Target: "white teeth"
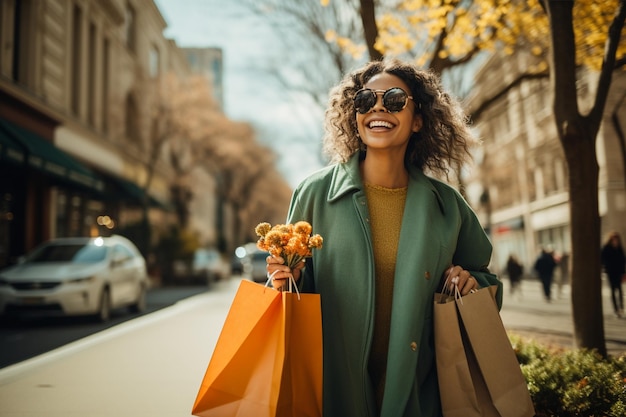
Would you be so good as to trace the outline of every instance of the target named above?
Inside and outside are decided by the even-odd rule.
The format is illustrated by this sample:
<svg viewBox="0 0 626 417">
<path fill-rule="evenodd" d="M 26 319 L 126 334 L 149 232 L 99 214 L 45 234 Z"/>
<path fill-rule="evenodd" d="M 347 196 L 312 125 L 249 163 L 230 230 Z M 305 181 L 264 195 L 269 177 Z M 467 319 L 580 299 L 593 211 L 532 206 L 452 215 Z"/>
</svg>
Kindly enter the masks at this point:
<svg viewBox="0 0 626 417">
<path fill-rule="evenodd" d="M 370 128 L 378 127 L 382 127 L 389 128 L 389 129 L 393 127 L 393 124 L 385 121 L 379 120 L 374 120 L 376 121 L 371 121 L 368 126 Z"/>
</svg>

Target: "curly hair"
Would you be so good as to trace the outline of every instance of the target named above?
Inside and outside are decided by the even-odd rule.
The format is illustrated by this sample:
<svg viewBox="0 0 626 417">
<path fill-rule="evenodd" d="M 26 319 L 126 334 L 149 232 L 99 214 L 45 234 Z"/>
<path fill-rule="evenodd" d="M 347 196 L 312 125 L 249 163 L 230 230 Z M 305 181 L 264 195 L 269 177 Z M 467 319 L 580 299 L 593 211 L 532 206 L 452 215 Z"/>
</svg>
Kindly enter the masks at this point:
<svg viewBox="0 0 626 417">
<path fill-rule="evenodd" d="M 415 102 L 415 113 L 422 115 L 423 125 L 420 131 L 411 135 L 405 156 L 405 166 L 413 165 L 422 170 L 427 169 L 433 173 L 447 175 L 451 166 L 459 166 L 472 159 L 469 148 L 478 142 L 468 126 L 468 119 L 457 100 L 444 91 L 439 77 L 431 71 L 421 70 L 407 63 L 394 59 L 370 62 L 363 67 L 345 76 L 343 80 L 330 91 L 329 104 L 325 114 L 325 131 L 323 141 L 323 150 L 332 162 L 345 162 L 356 152 L 362 148 L 362 142 L 358 135 L 353 97 L 374 76 L 383 72 L 396 76 L 406 83 Z"/>
</svg>

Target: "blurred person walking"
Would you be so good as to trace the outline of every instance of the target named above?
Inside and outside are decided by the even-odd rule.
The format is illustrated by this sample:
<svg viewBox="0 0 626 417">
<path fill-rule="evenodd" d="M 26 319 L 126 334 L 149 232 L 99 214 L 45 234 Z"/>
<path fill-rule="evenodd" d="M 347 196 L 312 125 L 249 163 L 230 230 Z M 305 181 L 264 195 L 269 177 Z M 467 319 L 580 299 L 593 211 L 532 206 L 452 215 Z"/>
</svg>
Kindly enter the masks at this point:
<svg viewBox="0 0 626 417">
<path fill-rule="evenodd" d="M 601 251 L 601 261 L 608 278 L 609 285 L 610 285 L 612 301 L 615 315 L 619 318 L 624 316 L 623 302 L 622 281 L 624 277 L 626 266 L 625 254 L 622 245 L 620 235 L 616 232 L 611 232 Z"/>
<path fill-rule="evenodd" d="M 554 271 L 557 265 L 557 263 L 550 248 L 543 248 L 534 265 L 534 269 L 537 273 L 542 284 L 544 295 L 546 302 L 551 302 L 551 290 L 553 279 Z"/>
<path fill-rule="evenodd" d="M 513 296 L 517 291 L 521 297 L 521 288 L 520 283 L 522 278 L 523 272 L 523 265 L 519 262 L 517 258 L 514 254 L 510 254 L 510 255 L 507 261 L 506 268 L 507 274 L 509 278 L 510 282 L 510 295 Z"/>
</svg>

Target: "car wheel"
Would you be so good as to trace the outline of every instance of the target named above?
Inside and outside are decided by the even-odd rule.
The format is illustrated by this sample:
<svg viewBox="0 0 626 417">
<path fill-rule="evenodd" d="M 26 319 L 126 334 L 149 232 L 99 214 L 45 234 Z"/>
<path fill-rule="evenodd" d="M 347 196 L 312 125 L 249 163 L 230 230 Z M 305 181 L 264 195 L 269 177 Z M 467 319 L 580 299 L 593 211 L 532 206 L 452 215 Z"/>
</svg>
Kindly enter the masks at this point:
<svg viewBox="0 0 626 417">
<path fill-rule="evenodd" d="M 99 309 L 96 315 L 97 319 L 101 322 L 105 322 L 109 320 L 111 315 L 111 303 L 110 296 L 108 288 L 104 288 L 101 295 Z"/>
<path fill-rule="evenodd" d="M 136 313 L 143 313 L 146 309 L 146 290 L 145 285 L 141 285 L 139 291 L 138 297 L 135 303 L 130 306 L 129 308 L 131 312 Z"/>
</svg>

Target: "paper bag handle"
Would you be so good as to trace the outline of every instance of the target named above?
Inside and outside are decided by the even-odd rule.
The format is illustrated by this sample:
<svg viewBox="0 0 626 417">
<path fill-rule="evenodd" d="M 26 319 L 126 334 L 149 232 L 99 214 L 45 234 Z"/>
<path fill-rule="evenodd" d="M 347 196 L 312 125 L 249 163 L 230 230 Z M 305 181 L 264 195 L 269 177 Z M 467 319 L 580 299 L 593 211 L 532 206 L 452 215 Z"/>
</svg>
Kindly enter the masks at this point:
<svg viewBox="0 0 626 417">
<path fill-rule="evenodd" d="M 442 291 L 441 293 L 448 296 L 454 296 L 455 300 L 460 300 L 461 304 L 463 304 L 462 296 L 458 288 L 458 284 L 454 282 L 454 290 L 450 289 L 448 285 L 450 279 L 451 278 L 447 277 L 443 285 Z M 440 300 L 440 303 L 444 303 L 443 298 L 443 296 Z M 472 289 L 471 292 L 472 292 L 476 291 Z"/>
<path fill-rule="evenodd" d="M 300 295 L 297 284 L 292 274 L 290 274 L 288 280 L 288 290 L 285 292 L 293 293 L 294 288 L 297 295 L 299 301 L 300 299 Z M 280 271 L 276 270 L 271 274 L 270 276 L 268 272 L 268 279 L 266 282 L 265 287 L 268 287 L 269 284 L 272 280 L 275 274 Z M 285 291 L 284 286 L 280 288 L 281 292 Z"/>
</svg>

